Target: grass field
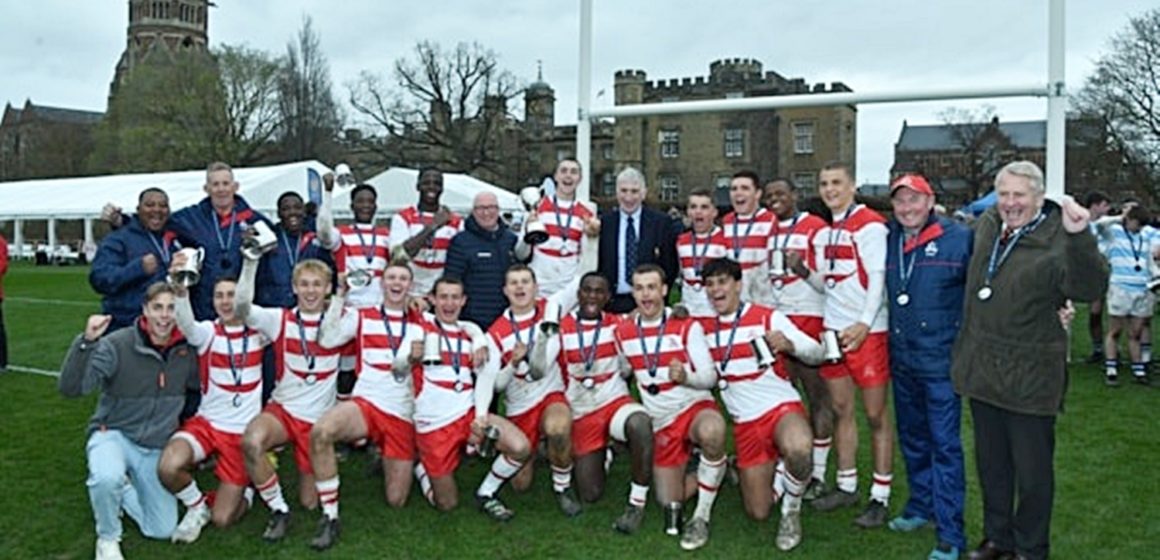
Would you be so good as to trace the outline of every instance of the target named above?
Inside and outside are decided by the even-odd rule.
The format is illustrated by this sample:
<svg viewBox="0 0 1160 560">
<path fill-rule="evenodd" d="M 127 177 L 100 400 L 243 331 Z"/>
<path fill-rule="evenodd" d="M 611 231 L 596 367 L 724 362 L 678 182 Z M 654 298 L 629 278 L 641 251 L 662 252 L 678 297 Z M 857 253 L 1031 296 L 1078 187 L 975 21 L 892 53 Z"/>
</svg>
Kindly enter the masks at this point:
<svg viewBox="0 0 1160 560">
<path fill-rule="evenodd" d="M 623 508 L 628 482 L 626 461 L 618 460 L 611 474 L 608 495 L 573 521 L 564 519 L 555 508 L 546 469 L 539 470 L 533 490 L 519 496 L 505 488 L 502 496 L 518 514 L 510 524 L 498 525 L 466 505 L 449 514 L 439 514 L 413 493 L 410 503 L 402 510 L 388 510 L 382 497 L 382 481 L 364 475 L 364 457 L 357 455 L 341 466 L 343 535 L 339 545 L 324 555 L 334 558 L 379 557 L 418 558 L 651 558 L 683 554 L 675 540 L 662 534 L 660 510 L 650 502 L 643 531 L 632 538 L 613 533 L 611 523 Z M 1156 500 L 1160 392 L 1130 383 L 1118 389 L 1104 388 L 1098 367 L 1074 364 L 1065 413 L 1058 421 L 1053 557 L 1059 558 L 1151 558 L 1160 539 L 1160 501 Z M 85 487 L 84 430 L 96 397 L 68 400 L 57 394 L 55 379 L 44 375 L 12 371 L 0 377 L 0 477 L 6 488 L 0 515 L 0 558 L 91 558 L 95 536 Z M 13 365 L 57 371 L 70 339 L 82 329 L 85 316 L 100 307 L 87 285 L 85 268 L 36 268 L 17 264 L 7 275 L 4 308 Z M 196 545 L 179 547 L 165 542 L 146 541 L 128 521 L 122 549 L 128 558 L 318 558 L 307 546 L 318 514 L 295 509 L 295 522 L 287 541 L 270 546 L 259 539 L 267 513 L 261 505 L 228 531 L 208 527 Z M 804 519 L 805 541 L 791 556 L 815 558 L 924 558 L 934 543 L 933 531 L 902 535 L 883 530 L 861 531 L 851 525 L 855 509 L 822 515 L 807 510 Z M 715 507 L 710 545 L 694 554 L 701 557 L 744 558 L 779 554 L 773 545 L 777 519 L 758 524 L 744 517 L 737 488 L 726 486 Z M 966 515 L 968 538 L 973 545 L 981 535 L 980 495 L 974 471 L 970 416 L 964 412 L 964 443 L 967 450 L 968 495 Z M 482 464 L 468 461 L 458 476 L 463 504 L 471 504 L 470 493 L 485 472 Z M 907 495 L 902 459 L 896 459 L 892 511 L 899 512 Z M 859 456 L 863 494 L 869 477 L 868 442 L 864 436 Z M 288 453 L 281 474 L 288 497 L 297 495 Z M 1088 353 L 1086 328 L 1078 328 L 1073 347 L 1075 357 Z M 212 487 L 212 476 L 200 473 L 203 489 Z M 1076 325 L 1086 325 L 1082 311 Z"/>
</svg>

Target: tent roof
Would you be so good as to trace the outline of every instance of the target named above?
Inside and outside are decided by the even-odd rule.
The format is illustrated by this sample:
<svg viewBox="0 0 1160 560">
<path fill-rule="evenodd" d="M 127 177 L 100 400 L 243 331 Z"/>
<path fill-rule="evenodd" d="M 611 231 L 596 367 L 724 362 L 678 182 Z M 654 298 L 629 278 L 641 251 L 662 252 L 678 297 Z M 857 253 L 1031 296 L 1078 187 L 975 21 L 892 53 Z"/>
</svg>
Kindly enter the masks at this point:
<svg viewBox="0 0 1160 560">
<path fill-rule="evenodd" d="M 139 193 L 149 187 L 160 187 L 169 195 L 170 208 L 175 211 L 198 202 L 204 197 L 205 170 L 32 180 L 0 183 L 0 219 L 69 219 L 98 218 L 103 205 L 110 202 L 130 211 L 136 207 Z M 233 169 L 234 175 L 240 186 L 239 193 L 254 208 L 275 220 L 277 197 L 292 189 L 308 201 L 307 170 L 312 169 L 320 174 L 329 172 L 330 168 L 313 160 L 271 166 Z M 483 189 L 496 193 L 502 212 L 521 212 L 523 208 L 517 195 L 467 175 L 445 173 L 443 201 L 450 209 L 463 213 L 470 213 L 473 197 Z M 416 203 L 417 169 L 392 168 L 368 180 L 377 189 L 379 212 L 391 214 Z M 333 209 L 338 217 L 349 217 L 349 192 L 335 192 Z"/>
<path fill-rule="evenodd" d="M 103 204 L 111 202 L 129 211 L 136 207 L 139 193 L 149 187 L 159 187 L 168 193 L 171 210 L 175 210 L 197 203 L 204 197 L 205 171 L 200 169 L 187 171 L 33 180 L 0 183 L 0 219 L 78 219 L 99 217 Z M 277 198 L 285 191 L 294 190 L 307 199 L 307 169 L 313 169 L 321 174 L 331 170 L 315 160 L 269 166 L 233 169 L 234 175 L 240 186 L 239 193 L 251 206 L 272 217 L 276 212 Z"/>
<path fill-rule="evenodd" d="M 479 192 L 487 190 L 496 193 L 501 212 L 523 212 L 523 207 L 518 196 L 497 186 L 464 174 L 444 173 L 444 191 L 442 197 L 442 203 L 454 211 L 464 214 L 471 212 L 473 198 Z M 396 167 L 387 170 L 365 181 L 376 188 L 377 196 L 377 204 L 380 213 L 393 214 L 416 203 L 418 199 L 416 188 L 418 180 L 418 170 Z M 350 217 L 350 190 L 340 191 L 336 189 L 332 201 L 334 214 L 339 217 Z"/>
</svg>

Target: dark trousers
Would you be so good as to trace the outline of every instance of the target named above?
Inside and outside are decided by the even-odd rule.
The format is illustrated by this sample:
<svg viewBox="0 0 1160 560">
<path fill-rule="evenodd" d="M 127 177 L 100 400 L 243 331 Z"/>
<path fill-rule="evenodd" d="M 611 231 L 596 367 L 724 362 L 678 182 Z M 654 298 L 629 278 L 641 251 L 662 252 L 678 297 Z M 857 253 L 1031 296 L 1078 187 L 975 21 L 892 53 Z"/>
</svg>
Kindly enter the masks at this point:
<svg viewBox="0 0 1160 560">
<path fill-rule="evenodd" d="M 612 297 L 606 307 L 607 310 L 611 312 L 621 314 L 631 312 L 636 306 L 635 301 L 631 293 L 625 294 L 617 294 Z"/>
<path fill-rule="evenodd" d="M 0 297 L 0 369 L 6 368 L 9 364 L 8 353 L 7 336 L 4 324 L 3 311 L 3 299 Z"/>
<path fill-rule="evenodd" d="M 891 378 L 893 390 L 899 445 L 906 464 L 910 496 L 904 510 L 905 515 L 935 521 L 937 538 L 962 550 L 966 547 L 963 515 L 965 495 L 965 478 L 963 453 L 960 436 L 961 404 L 949 378 L 945 376 L 923 376 L 895 365 Z"/>
<path fill-rule="evenodd" d="M 1053 458 L 1055 417 L 1022 414 L 1003 409 L 972 399 L 970 403 L 974 422 L 977 467 L 983 499 L 985 538 L 993 541 L 999 549 L 1013 550 L 1029 559 L 1044 559 L 1048 557 L 1054 486 Z"/>
</svg>

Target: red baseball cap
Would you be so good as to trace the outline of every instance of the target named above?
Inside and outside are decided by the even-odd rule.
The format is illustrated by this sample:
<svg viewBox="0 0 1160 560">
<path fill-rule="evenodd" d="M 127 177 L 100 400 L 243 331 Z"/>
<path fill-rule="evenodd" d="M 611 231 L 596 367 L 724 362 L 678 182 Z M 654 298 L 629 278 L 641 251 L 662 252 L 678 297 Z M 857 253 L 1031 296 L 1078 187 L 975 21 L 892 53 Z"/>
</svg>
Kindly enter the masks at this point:
<svg viewBox="0 0 1160 560">
<path fill-rule="evenodd" d="M 890 188 L 890 193 L 892 197 L 898 189 L 904 188 L 908 188 L 924 195 L 930 196 L 934 196 L 933 190 L 927 180 L 920 175 L 916 174 L 906 174 L 899 177 L 892 182 Z"/>
</svg>

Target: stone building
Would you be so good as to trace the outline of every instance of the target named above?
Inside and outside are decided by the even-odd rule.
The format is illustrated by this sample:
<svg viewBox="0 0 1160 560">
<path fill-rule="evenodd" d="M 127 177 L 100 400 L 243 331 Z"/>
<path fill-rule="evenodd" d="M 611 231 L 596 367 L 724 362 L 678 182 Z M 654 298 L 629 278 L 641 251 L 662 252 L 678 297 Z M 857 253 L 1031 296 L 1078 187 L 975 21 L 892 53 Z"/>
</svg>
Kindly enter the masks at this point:
<svg viewBox="0 0 1160 560">
<path fill-rule="evenodd" d="M 22 107 L 13 107 L 10 103 L 6 105 L 0 123 L 0 182 L 31 178 L 66 177 L 85 174 L 85 159 L 93 148 L 92 130 L 103 117 L 102 113 L 32 104 L 32 100 L 27 100 Z"/>
<path fill-rule="evenodd" d="M 209 0 L 128 0 L 128 27 L 126 37 L 126 46 L 116 66 L 113 80 L 110 86 L 110 98 L 114 97 L 118 88 L 137 65 L 159 62 L 172 63 L 179 52 L 190 51 L 208 53 L 208 9 L 214 4 Z"/>
</svg>

